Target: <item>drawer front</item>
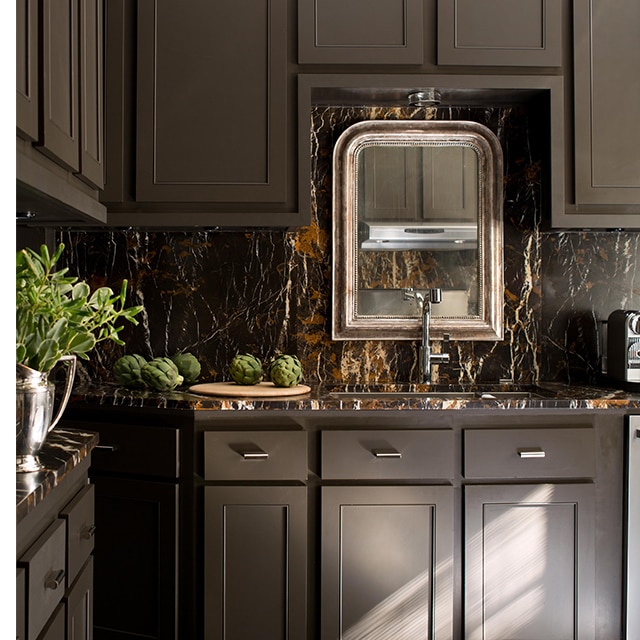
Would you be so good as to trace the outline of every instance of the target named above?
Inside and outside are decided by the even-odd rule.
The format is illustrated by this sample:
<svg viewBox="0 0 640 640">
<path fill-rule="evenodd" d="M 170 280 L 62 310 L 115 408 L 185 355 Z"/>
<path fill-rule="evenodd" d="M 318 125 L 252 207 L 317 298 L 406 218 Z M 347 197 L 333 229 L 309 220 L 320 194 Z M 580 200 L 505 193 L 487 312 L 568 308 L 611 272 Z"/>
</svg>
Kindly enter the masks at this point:
<svg viewBox="0 0 640 640">
<path fill-rule="evenodd" d="M 69 585 L 73 582 L 84 564 L 87 558 L 93 552 L 95 537 L 94 496 L 95 490 L 93 485 L 87 485 L 71 500 L 59 515 L 67 521 L 67 573 Z"/>
<path fill-rule="evenodd" d="M 454 436 L 452 431 L 444 430 L 417 431 L 411 430 L 381 430 L 379 431 L 324 431 L 322 435 L 321 456 L 321 474 L 323 479 L 358 479 L 383 480 L 406 479 L 438 479 L 451 480 L 454 474 Z"/>
<path fill-rule="evenodd" d="M 464 430 L 464 474 L 467 479 L 509 479 L 592 478 L 595 474 L 595 436 L 592 428 L 548 428 L 544 429 L 492 429 Z"/>
<path fill-rule="evenodd" d="M 293 480 L 306 481 L 308 473 L 307 454 L 307 433 L 300 431 L 262 431 L 258 432 L 235 431 L 231 432 L 204 432 L 204 472 L 205 480 L 225 481 L 244 480 Z"/>
<path fill-rule="evenodd" d="M 177 429 L 150 426 L 101 424 L 91 423 L 91 429 L 99 432 L 99 446 L 93 451 L 91 470 L 125 473 L 174 479 L 179 477 L 179 433 Z"/>
<path fill-rule="evenodd" d="M 66 587 L 65 557 L 66 539 L 66 530 L 65 521 L 57 518 L 25 553 L 19 561 L 20 565 L 25 567 L 27 574 L 27 627 L 29 640 L 35 639 L 63 597 Z"/>
</svg>

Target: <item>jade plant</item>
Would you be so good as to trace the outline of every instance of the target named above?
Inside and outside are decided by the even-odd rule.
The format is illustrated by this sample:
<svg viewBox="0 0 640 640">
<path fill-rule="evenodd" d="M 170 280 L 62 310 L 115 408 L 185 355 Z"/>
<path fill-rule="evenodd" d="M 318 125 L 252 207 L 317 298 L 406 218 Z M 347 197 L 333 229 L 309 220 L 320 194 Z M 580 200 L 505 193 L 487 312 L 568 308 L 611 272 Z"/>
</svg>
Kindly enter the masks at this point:
<svg viewBox="0 0 640 640">
<path fill-rule="evenodd" d="M 143 310 L 142 306 L 125 307 L 127 280 L 123 280 L 119 294 L 105 286 L 97 288 L 92 292 L 88 284 L 68 274 L 68 268 L 55 269 L 64 249 L 64 244 L 60 243 L 52 255 L 44 244 L 39 253 L 29 248 L 18 251 L 16 261 L 16 348 L 17 362 L 40 372 L 48 372 L 63 355 L 74 355 L 85 360 L 89 359 L 88 353 L 100 342 L 110 340 L 119 345 L 125 345 L 118 335 L 123 328 L 119 321 L 128 321 L 137 326 L 136 315 Z"/>
</svg>

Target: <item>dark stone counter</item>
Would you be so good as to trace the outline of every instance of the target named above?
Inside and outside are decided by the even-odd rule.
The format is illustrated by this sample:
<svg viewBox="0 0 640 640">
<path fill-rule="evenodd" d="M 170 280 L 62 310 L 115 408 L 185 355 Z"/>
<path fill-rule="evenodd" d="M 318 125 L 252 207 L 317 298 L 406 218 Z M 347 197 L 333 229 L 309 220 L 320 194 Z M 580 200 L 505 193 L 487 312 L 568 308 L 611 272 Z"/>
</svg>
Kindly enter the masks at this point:
<svg viewBox="0 0 640 640">
<path fill-rule="evenodd" d="M 98 434 L 94 433 L 56 427 L 48 435 L 38 457 L 46 469 L 38 472 L 16 474 L 16 503 L 17 507 L 16 522 L 17 524 L 52 492 L 64 480 L 66 476 L 88 456 L 98 443 Z"/>
<path fill-rule="evenodd" d="M 312 387 L 309 393 L 273 399 L 242 397 L 242 387 L 238 386 L 238 397 L 218 397 L 193 394 L 186 389 L 162 393 L 129 389 L 107 383 L 74 389 L 70 405 L 132 408 L 163 409 L 194 411 L 361 411 L 414 410 L 523 409 L 640 410 L 640 394 L 605 388 L 572 386 L 556 383 L 545 383 L 525 387 L 512 385 L 464 386 L 393 385 L 375 386 L 353 385 L 337 387 Z"/>
</svg>

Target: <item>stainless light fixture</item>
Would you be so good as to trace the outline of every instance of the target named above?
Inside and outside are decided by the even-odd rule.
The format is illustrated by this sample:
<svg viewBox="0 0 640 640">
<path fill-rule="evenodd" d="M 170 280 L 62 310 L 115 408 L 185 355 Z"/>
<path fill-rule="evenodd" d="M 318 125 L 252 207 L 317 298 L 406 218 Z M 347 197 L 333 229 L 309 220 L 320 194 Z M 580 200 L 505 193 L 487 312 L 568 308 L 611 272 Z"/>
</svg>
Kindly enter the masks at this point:
<svg viewBox="0 0 640 640">
<path fill-rule="evenodd" d="M 418 107 L 436 106 L 440 104 L 441 100 L 441 93 L 437 90 L 433 88 L 423 89 L 411 92 L 408 96 L 408 102 L 410 106 L 420 106 Z"/>
</svg>

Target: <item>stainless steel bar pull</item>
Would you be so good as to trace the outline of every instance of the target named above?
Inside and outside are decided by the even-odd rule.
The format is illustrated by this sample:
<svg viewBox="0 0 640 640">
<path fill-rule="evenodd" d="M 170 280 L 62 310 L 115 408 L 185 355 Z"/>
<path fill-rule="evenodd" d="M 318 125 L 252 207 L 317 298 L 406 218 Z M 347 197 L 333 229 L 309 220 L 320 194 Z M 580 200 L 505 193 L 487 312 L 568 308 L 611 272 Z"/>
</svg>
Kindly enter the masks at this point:
<svg viewBox="0 0 640 640">
<path fill-rule="evenodd" d="M 524 448 L 522 449 L 518 449 L 518 453 L 519 457 L 524 459 L 537 458 L 546 458 L 546 452 L 539 448 Z"/>
<path fill-rule="evenodd" d="M 245 451 L 241 452 L 242 458 L 247 460 L 268 459 L 269 457 L 269 453 L 259 449 L 255 449 L 257 450 L 253 450 Z"/>
<path fill-rule="evenodd" d="M 402 457 L 402 453 L 394 449 L 379 449 L 371 451 L 376 458 L 393 458 L 397 459 Z"/>
<path fill-rule="evenodd" d="M 53 575 L 48 578 L 45 583 L 45 588 L 55 590 L 63 583 L 65 576 L 65 570 L 60 569 Z"/>
</svg>

